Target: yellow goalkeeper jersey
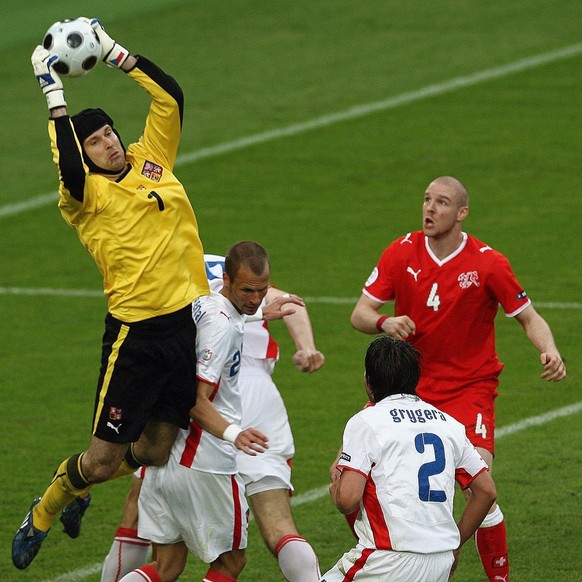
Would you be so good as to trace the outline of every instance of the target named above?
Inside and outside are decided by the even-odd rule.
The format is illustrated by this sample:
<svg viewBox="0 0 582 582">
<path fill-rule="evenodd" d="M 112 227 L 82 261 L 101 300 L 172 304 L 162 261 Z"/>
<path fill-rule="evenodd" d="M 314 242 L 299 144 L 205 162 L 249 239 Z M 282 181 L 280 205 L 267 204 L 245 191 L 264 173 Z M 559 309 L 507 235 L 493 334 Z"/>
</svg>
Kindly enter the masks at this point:
<svg viewBox="0 0 582 582">
<path fill-rule="evenodd" d="M 74 136 L 69 140 L 73 125 L 68 117 L 48 121 L 54 160 L 59 170 L 59 208 L 65 220 L 75 228 L 82 243 L 94 259 L 103 277 L 109 312 L 116 318 L 129 323 L 171 313 L 186 306 L 199 296 L 209 293 L 202 247 L 195 215 L 184 188 L 172 171 L 175 162 L 181 131 L 182 103 L 176 100 L 175 82 L 152 63 L 140 56 L 137 66 L 127 74 L 150 94 L 152 101 L 142 137 L 127 148 L 126 156 L 129 163 L 128 171 L 114 182 L 103 175 L 88 172 L 87 166 L 83 164 L 79 143 Z M 78 161 L 83 173 L 79 188 L 79 174 L 73 176 L 71 158 L 63 164 L 65 154 Z"/>
</svg>

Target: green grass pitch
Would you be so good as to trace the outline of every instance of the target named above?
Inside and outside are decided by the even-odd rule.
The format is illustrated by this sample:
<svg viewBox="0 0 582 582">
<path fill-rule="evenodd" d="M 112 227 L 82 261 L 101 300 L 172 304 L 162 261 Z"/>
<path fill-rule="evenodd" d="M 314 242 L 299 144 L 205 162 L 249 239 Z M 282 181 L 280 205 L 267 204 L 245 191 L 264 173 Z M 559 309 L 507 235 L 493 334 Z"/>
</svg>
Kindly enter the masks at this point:
<svg viewBox="0 0 582 582">
<path fill-rule="evenodd" d="M 274 284 L 307 297 L 318 346 L 326 355 L 326 367 L 307 378 L 292 370 L 291 345 L 281 323 L 271 325 L 284 354 L 274 376 L 287 403 L 296 440 L 294 478 L 297 500 L 325 486 L 346 419 L 363 405 L 363 354 L 370 339 L 350 329 L 349 314 L 366 278 L 384 247 L 395 237 L 419 226 L 423 189 L 436 175 L 454 174 L 466 183 L 472 196 L 467 230 L 507 255 L 534 304 L 550 324 L 568 367 L 569 377 L 558 386 L 541 382 L 538 355 L 515 322 L 498 317 L 497 346 L 505 365 L 497 407 L 499 429 L 539 416 L 542 422 L 498 439 L 494 476 L 507 520 L 513 582 L 581 580 L 580 528 L 582 441 L 580 346 L 582 342 L 581 260 L 582 176 L 580 169 L 582 58 L 582 4 L 577 0 L 463 2 L 308 0 L 131 0 L 113 5 L 103 0 L 69 2 L 30 0 L 3 19 L 0 96 L 3 187 L 0 196 L 0 447 L 2 466 L 0 485 L 0 579 L 4 582 L 96 582 L 121 513 L 127 480 L 98 485 L 79 540 L 69 540 L 56 524 L 32 566 L 21 573 L 10 562 L 10 543 L 33 497 L 42 493 L 58 461 L 87 445 L 105 307 L 98 270 L 59 215 L 55 202 L 46 203 L 57 184 L 46 133 L 47 111 L 30 66 L 30 54 L 54 20 L 81 15 L 100 17 L 109 33 L 132 51 L 149 56 L 179 80 L 186 94 L 184 131 L 176 173 L 189 191 L 207 252 L 222 253 L 236 239 L 257 239 L 271 252 Z M 125 76 L 102 66 L 82 79 L 64 79 L 70 110 L 99 105 L 111 114 L 126 144 L 139 136 L 148 101 Z M 325 495 L 294 507 L 299 530 L 312 542 L 325 572 L 353 542 L 343 519 Z M 282 577 L 251 522 L 247 565 L 240 582 L 277 582 Z M 476 582 L 484 579 L 472 544 L 466 544 L 454 581 Z M 191 556 L 184 580 L 199 580 L 207 568 Z M 551 421 L 546 414 L 557 410 L 566 412 Z"/>
</svg>

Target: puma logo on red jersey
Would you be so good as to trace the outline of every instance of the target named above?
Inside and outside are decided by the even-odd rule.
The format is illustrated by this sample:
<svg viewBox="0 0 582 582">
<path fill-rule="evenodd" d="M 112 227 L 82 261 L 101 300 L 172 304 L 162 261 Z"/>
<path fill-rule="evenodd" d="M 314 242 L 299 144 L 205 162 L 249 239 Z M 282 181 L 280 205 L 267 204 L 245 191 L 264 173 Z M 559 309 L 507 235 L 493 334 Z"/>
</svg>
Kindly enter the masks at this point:
<svg viewBox="0 0 582 582">
<path fill-rule="evenodd" d="M 421 270 L 420 268 L 418 271 L 414 271 L 409 265 L 407 268 L 407 272 L 413 275 L 415 281 L 418 281 L 418 275 L 420 274 Z"/>
</svg>

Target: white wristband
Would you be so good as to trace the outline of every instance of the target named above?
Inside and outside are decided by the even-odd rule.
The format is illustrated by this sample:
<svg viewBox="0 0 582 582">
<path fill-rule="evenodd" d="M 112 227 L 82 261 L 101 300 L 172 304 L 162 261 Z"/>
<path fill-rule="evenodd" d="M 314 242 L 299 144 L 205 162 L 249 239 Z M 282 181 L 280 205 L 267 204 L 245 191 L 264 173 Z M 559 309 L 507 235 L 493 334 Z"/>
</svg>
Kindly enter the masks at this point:
<svg viewBox="0 0 582 582">
<path fill-rule="evenodd" d="M 242 431 L 241 427 L 234 424 L 230 424 L 225 430 L 222 437 L 224 441 L 225 440 L 234 444 L 238 436 Z"/>
<path fill-rule="evenodd" d="M 49 111 L 56 108 L 66 107 L 67 105 L 64 95 L 63 89 L 58 89 L 49 92 L 45 94 L 47 104 Z"/>
</svg>

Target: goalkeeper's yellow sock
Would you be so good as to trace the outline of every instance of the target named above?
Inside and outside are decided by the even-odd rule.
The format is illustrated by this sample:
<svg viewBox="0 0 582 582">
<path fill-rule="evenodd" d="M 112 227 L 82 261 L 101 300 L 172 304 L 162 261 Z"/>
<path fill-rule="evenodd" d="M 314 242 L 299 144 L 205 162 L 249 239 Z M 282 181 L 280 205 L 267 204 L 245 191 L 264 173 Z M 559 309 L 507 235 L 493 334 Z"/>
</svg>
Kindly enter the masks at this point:
<svg viewBox="0 0 582 582">
<path fill-rule="evenodd" d="M 124 457 L 120 465 L 110 479 L 114 479 L 135 473 L 135 471 L 145 464 L 137 458 L 134 453 L 134 444 L 136 443 L 131 443 L 128 447 Z"/>
<path fill-rule="evenodd" d="M 48 531 L 58 514 L 72 501 L 77 497 L 86 498 L 93 484 L 88 482 L 83 473 L 81 463 L 84 453 L 71 456 L 61 463 L 54 475 L 51 483 L 43 495 L 40 502 L 33 509 L 33 526 L 42 531 Z M 133 453 L 133 446 L 130 446 L 124 458 L 115 473 L 111 476 L 110 480 L 132 474 L 142 465 Z"/>
<path fill-rule="evenodd" d="M 134 473 L 141 465 L 137 467 L 133 466 L 126 461 L 126 459 L 123 459 L 120 465 L 116 471 L 112 476 L 110 480 L 116 479 L 120 477 L 126 476 Z"/>
<path fill-rule="evenodd" d="M 70 457 L 62 462 L 54 474 L 53 479 L 51 483 L 43 495 L 40 502 L 33 509 L 33 523 L 36 528 L 42 531 L 48 531 L 56 517 L 66 506 L 78 496 L 85 497 L 91 486 L 84 477 L 81 471 L 81 464 L 82 454 L 78 454 Z"/>
</svg>

